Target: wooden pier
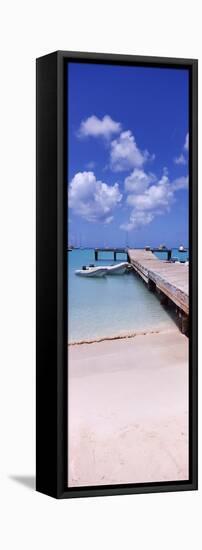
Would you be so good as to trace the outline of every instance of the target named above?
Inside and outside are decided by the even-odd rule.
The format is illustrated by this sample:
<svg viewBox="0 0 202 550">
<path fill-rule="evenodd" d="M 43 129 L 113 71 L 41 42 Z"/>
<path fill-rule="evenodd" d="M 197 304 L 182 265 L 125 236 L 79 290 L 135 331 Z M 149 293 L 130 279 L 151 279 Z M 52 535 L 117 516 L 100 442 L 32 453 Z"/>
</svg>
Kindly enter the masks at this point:
<svg viewBox="0 0 202 550">
<path fill-rule="evenodd" d="M 128 253 L 128 247 L 124 248 L 116 248 L 118 247 L 110 248 L 104 247 L 102 248 L 95 248 L 94 251 L 95 257 L 95 261 L 102 260 L 103 260 L 103 258 L 99 258 L 99 253 L 102 252 L 111 252 L 112 254 L 112 258 L 115 262 L 117 259 L 117 254 L 124 254 L 126 255 L 126 259 L 129 260 Z M 145 251 L 149 251 L 154 252 L 163 253 L 166 260 L 170 261 L 172 257 L 172 249 L 169 249 L 164 246 L 163 247 L 153 248 L 147 247 L 146 246 Z M 184 253 L 182 252 L 187 252 L 187 248 L 182 248 L 184 249 L 179 252 Z M 136 251 L 140 251 L 143 249 L 136 249 Z M 110 258 L 105 258 L 108 259 Z"/>
<path fill-rule="evenodd" d="M 150 290 L 157 291 L 161 298 L 162 303 L 166 304 L 169 300 L 175 304 L 178 315 L 180 327 L 183 333 L 188 334 L 189 298 L 189 266 L 182 263 L 173 263 L 165 260 L 161 260 L 155 256 L 151 250 L 127 249 L 129 261 L 136 272 L 145 282 Z"/>
</svg>

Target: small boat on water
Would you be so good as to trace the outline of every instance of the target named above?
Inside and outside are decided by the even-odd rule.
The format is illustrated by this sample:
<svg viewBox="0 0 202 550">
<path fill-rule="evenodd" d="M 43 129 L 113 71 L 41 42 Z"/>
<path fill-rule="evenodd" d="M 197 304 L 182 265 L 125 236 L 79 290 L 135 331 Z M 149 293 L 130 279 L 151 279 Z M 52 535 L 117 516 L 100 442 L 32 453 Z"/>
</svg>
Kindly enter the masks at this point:
<svg viewBox="0 0 202 550">
<path fill-rule="evenodd" d="M 103 267 L 86 266 L 82 266 L 84 267 L 80 270 L 76 270 L 75 273 L 77 275 L 85 277 L 102 277 L 106 275 L 107 273 L 107 269 Z"/>
<path fill-rule="evenodd" d="M 81 270 L 77 270 L 76 269 L 75 274 L 87 277 L 101 277 L 107 275 L 121 275 L 125 273 L 129 266 L 128 262 L 122 262 L 118 264 L 116 264 L 103 266 L 99 266 L 95 267 L 93 263 L 88 266 L 84 266 Z"/>
<path fill-rule="evenodd" d="M 178 250 L 180 251 L 178 252 L 183 252 L 184 250 L 184 246 L 182 245 L 180 245 Z"/>
<path fill-rule="evenodd" d="M 118 264 L 115 264 L 107 266 L 103 266 L 107 271 L 107 275 L 121 275 L 125 273 L 128 268 L 128 262 L 122 262 Z"/>
</svg>

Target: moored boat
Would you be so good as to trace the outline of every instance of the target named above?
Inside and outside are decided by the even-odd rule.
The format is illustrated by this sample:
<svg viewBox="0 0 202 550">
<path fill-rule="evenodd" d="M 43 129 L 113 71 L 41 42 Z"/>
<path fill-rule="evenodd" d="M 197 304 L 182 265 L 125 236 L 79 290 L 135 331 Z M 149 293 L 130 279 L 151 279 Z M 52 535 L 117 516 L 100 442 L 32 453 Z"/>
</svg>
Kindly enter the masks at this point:
<svg viewBox="0 0 202 550">
<path fill-rule="evenodd" d="M 118 264 L 115 264 L 107 266 L 103 266 L 107 271 L 107 275 L 121 275 L 125 273 L 128 267 L 128 262 L 122 262 Z"/>
<path fill-rule="evenodd" d="M 102 277 L 106 275 L 107 273 L 107 269 L 103 267 L 94 267 L 82 266 L 84 267 L 80 270 L 76 270 L 75 273 L 77 275 L 87 277 Z"/>
</svg>

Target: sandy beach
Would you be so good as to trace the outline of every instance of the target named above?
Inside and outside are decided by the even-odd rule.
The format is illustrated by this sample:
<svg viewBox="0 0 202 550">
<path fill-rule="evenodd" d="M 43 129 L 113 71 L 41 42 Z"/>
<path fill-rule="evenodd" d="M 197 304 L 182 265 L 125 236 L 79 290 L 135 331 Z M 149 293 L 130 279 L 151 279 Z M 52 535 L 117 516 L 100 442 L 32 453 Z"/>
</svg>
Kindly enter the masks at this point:
<svg viewBox="0 0 202 550">
<path fill-rule="evenodd" d="M 142 335 L 124 339 L 69 346 L 68 399 L 68 415 L 69 419 L 68 436 L 68 450 L 69 458 L 68 485 L 73 487 L 91 485 L 169 481 L 188 479 L 188 339 L 175 328 L 164 332 Z"/>
</svg>

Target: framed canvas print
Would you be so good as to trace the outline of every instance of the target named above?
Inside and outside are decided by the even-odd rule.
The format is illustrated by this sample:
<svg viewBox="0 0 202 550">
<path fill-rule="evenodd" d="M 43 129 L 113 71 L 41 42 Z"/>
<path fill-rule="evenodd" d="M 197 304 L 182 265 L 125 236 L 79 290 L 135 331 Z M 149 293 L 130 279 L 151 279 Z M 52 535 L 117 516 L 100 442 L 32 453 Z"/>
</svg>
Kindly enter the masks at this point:
<svg viewBox="0 0 202 550">
<path fill-rule="evenodd" d="M 185 490 L 197 489 L 197 119 L 197 60 L 65 52 L 59 51 L 37 59 L 37 313 L 36 490 L 58 498 Z"/>
</svg>

